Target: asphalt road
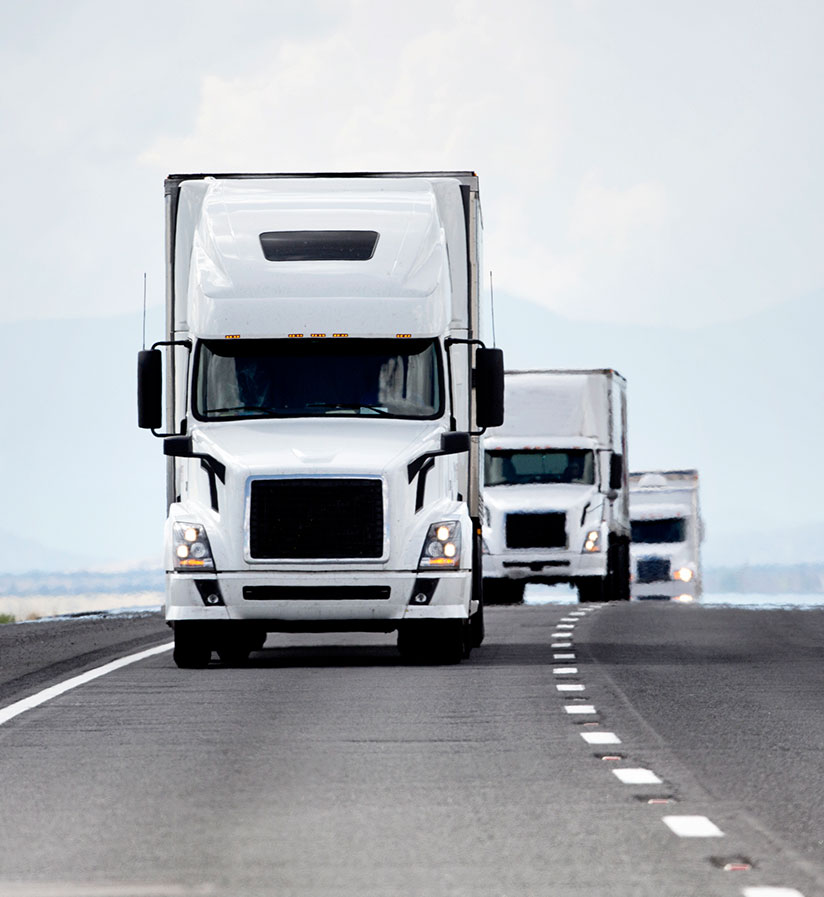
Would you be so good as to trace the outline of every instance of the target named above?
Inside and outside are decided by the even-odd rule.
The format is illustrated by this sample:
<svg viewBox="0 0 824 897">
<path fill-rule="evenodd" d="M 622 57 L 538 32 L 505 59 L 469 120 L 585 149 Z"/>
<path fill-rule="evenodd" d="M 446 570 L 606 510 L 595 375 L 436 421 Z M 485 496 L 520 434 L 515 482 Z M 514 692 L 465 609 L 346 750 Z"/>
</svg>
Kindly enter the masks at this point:
<svg viewBox="0 0 824 897">
<path fill-rule="evenodd" d="M 0 897 L 166 897 L 188 895 L 308 897 L 534 897 L 790 896 L 790 888 L 807 897 L 824 894 L 824 702 L 819 654 L 824 640 L 824 610 L 766 611 L 641 603 L 628 605 L 489 608 L 488 641 L 460 666 L 412 666 L 401 663 L 390 635 L 272 636 L 247 667 L 180 671 L 166 651 L 90 681 L 0 724 L 1 824 Z M 170 639 L 159 615 L 133 617 L 0 626 L 0 709 L 82 671 Z"/>
</svg>

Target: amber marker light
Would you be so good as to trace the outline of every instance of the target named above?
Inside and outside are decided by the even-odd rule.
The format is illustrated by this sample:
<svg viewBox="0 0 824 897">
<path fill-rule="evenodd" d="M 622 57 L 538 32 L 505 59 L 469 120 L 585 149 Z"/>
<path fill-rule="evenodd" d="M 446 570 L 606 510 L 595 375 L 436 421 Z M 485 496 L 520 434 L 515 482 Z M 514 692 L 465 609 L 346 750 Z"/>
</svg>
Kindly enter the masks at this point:
<svg viewBox="0 0 824 897">
<path fill-rule="evenodd" d="M 224 339 L 240 339 L 240 335 L 238 334 L 232 334 L 228 335 L 225 335 Z"/>
</svg>

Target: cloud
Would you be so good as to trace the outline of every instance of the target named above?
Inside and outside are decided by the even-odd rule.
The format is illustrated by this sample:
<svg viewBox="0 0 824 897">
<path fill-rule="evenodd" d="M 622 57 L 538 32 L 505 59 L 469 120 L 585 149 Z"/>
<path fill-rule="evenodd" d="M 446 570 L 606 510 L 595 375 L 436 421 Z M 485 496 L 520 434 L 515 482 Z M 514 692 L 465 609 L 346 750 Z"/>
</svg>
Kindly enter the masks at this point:
<svg viewBox="0 0 824 897">
<path fill-rule="evenodd" d="M 811 292 L 824 284 L 822 207 L 824 196 L 818 161 L 824 151 L 824 125 L 812 111 L 821 105 L 824 64 L 814 37 L 824 23 L 824 8 L 807 0 L 785 7 L 762 5 L 755 16 L 746 0 L 678 8 L 645 0 L 610 5 L 599 0 L 421 1 L 412 8 L 371 0 L 240 0 L 216 30 L 217 0 L 207 0 L 194 20 L 183 3 L 152 1 L 124 23 L 100 0 L 81 0 L 69 11 L 43 18 L 35 3 L 7 49 L 0 99 L 6 157 L 4 196 L 14 215 L 3 245 L 7 297 L 2 316 L 115 313 L 135 306 L 144 269 L 150 271 L 150 299 L 162 291 L 162 177 L 172 171 L 475 170 L 480 174 L 486 229 L 486 259 L 500 288 L 570 316 L 599 320 L 655 321 L 676 326 L 740 318 L 754 310 Z"/>
</svg>

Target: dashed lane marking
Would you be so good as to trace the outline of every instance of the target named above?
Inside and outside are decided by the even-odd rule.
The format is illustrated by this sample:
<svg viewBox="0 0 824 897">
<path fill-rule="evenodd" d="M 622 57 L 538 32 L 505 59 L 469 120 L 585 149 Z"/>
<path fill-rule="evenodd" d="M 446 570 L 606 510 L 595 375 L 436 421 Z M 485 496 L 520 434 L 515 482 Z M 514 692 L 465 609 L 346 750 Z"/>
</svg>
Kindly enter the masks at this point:
<svg viewBox="0 0 824 897">
<path fill-rule="evenodd" d="M 564 707 L 566 713 L 571 714 L 594 714 L 597 712 L 592 704 L 572 704 Z"/>
<path fill-rule="evenodd" d="M 585 685 L 578 683 L 561 683 L 556 685 L 556 689 L 561 692 L 579 692 L 585 690 Z"/>
<path fill-rule="evenodd" d="M 704 816 L 664 816 L 662 820 L 675 834 L 681 837 L 721 837 L 724 833 L 710 820 Z"/>
<path fill-rule="evenodd" d="M 0 710 L 0 725 L 25 712 L 32 709 L 77 687 L 123 667 L 172 649 L 174 644 L 170 642 L 134 654 L 128 655 L 47 688 L 29 697 L 16 702 Z"/>
<path fill-rule="evenodd" d="M 572 675 L 578 673 L 578 667 L 557 667 L 552 670 L 555 675 Z"/>
<path fill-rule="evenodd" d="M 662 780 L 651 770 L 644 768 L 620 768 L 611 770 L 619 780 L 625 784 L 661 784 Z"/>
<path fill-rule="evenodd" d="M 582 738 L 589 744 L 620 744 L 621 740 L 615 733 L 602 731 L 600 732 L 593 732 L 589 733 L 585 732 L 580 733 Z"/>
<path fill-rule="evenodd" d="M 576 623 L 568 623 L 560 622 L 556 624 L 556 630 L 569 630 L 574 629 Z"/>
<path fill-rule="evenodd" d="M 804 895 L 796 889 L 783 887 L 761 886 L 750 887 L 744 888 L 742 892 L 743 897 L 804 897 Z"/>
<path fill-rule="evenodd" d="M 575 653 L 556 653 L 552 656 L 554 660 L 574 660 L 576 657 Z"/>
</svg>

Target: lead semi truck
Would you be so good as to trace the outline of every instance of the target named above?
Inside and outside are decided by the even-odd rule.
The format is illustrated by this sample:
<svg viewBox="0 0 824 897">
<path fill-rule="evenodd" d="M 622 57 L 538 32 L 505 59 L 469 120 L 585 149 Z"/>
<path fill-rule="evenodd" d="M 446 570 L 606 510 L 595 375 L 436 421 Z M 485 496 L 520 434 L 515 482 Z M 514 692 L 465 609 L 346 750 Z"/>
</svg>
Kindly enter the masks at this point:
<svg viewBox="0 0 824 897">
<path fill-rule="evenodd" d="M 703 525 L 699 505 L 699 476 L 695 469 L 634 472 L 630 474 L 630 509 L 632 536 L 631 554 L 632 564 L 632 598 L 638 600 L 669 600 L 692 601 L 702 596 L 700 547 L 703 536 Z"/>
<path fill-rule="evenodd" d="M 487 601 L 506 604 L 521 602 L 526 583 L 571 584 L 577 588 L 581 602 L 629 600 L 629 554 L 630 536 L 627 469 L 627 412 L 625 379 L 614 370 L 558 370 L 506 371 L 505 383 L 506 421 L 485 437 L 485 479 L 484 576 Z"/>
<path fill-rule="evenodd" d="M 138 355 L 138 424 L 162 438 L 167 461 L 166 618 L 174 633 L 174 659 L 179 667 L 206 667 L 215 652 L 223 663 L 241 663 L 264 644 L 268 632 L 396 631 L 401 655 L 456 663 L 483 640 L 480 497 L 480 437 L 485 427 L 501 424 L 503 413 L 502 352 L 483 343 L 488 318 L 480 278 L 482 221 L 477 177 L 469 172 L 326 175 L 249 174 L 175 175 L 166 178 L 166 338 Z"/>
</svg>

